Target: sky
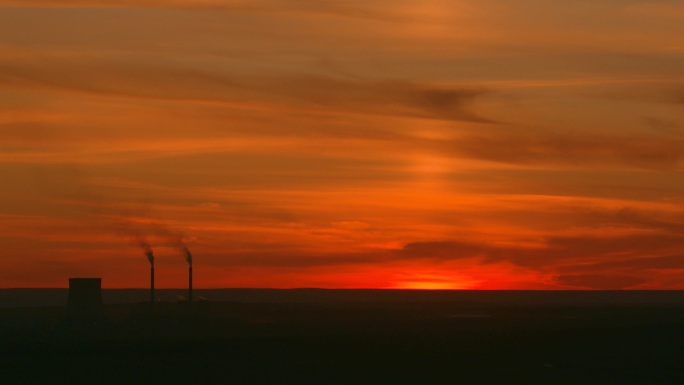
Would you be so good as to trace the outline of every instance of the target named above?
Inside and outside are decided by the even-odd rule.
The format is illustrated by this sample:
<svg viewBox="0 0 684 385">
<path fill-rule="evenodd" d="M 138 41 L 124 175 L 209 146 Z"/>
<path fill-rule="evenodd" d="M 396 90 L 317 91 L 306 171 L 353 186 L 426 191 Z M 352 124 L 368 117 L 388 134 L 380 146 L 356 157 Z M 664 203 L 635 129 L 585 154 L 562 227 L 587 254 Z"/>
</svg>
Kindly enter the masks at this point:
<svg viewBox="0 0 684 385">
<path fill-rule="evenodd" d="M 185 287 L 187 268 L 183 246 L 193 252 L 195 287 L 490 289 L 684 289 L 684 5 L 681 1 L 411 0 L 0 0 L 0 287 L 67 287 L 69 277 L 103 277 L 103 288 L 147 287 L 150 268 L 142 244 L 154 250 L 157 287 Z"/>
</svg>

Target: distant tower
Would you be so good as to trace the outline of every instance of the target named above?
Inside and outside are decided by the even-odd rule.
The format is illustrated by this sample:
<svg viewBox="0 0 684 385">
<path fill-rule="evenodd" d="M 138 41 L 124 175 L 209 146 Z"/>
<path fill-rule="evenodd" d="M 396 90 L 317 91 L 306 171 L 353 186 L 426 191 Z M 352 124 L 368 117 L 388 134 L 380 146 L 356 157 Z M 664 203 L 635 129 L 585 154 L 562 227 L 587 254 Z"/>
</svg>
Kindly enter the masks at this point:
<svg viewBox="0 0 684 385">
<path fill-rule="evenodd" d="M 69 294 L 67 304 L 67 317 L 75 319 L 86 319 L 101 318 L 104 316 L 104 312 L 101 288 L 101 278 L 69 278 Z"/>
<path fill-rule="evenodd" d="M 155 278 L 154 265 L 152 262 L 150 269 L 150 304 L 153 308 L 154 307 L 155 301 L 155 285 L 154 280 Z"/>
<path fill-rule="evenodd" d="M 193 292 L 193 273 L 192 266 L 191 264 L 189 265 L 188 274 L 189 280 L 188 285 L 189 283 L 188 290 L 188 301 L 192 303 L 193 297 L 192 298 Z"/>
</svg>

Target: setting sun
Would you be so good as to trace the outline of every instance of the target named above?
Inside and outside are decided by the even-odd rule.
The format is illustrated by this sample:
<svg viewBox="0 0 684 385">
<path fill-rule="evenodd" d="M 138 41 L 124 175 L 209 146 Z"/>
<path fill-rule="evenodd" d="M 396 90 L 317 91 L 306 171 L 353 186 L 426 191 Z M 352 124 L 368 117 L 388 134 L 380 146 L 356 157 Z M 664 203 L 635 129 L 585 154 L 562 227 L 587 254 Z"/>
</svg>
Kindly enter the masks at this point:
<svg viewBox="0 0 684 385">
<path fill-rule="evenodd" d="M 436 274 L 404 274 L 404 277 L 397 279 L 390 288 L 397 289 L 439 290 L 475 289 L 477 282 L 471 279 L 470 280 L 457 276 L 450 277 L 450 276 Z"/>
</svg>

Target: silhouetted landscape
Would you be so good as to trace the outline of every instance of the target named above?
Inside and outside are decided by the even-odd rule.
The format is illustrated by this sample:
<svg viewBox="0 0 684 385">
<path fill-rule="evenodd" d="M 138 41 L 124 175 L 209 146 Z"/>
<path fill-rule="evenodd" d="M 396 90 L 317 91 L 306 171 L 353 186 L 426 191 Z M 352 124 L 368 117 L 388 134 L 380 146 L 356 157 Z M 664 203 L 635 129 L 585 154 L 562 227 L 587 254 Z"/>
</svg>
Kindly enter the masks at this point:
<svg viewBox="0 0 684 385">
<path fill-rule="evenodd" d="M 219 384 L 315 383 L 320 384 L 396 383 L 541 384 L 683 384 L 684 293 L 677 291 L 436 291 L 386 290 L 320 290 L 316 289 L 272 290 L 250 289 L 196 290 L 194 303 L 183 301 L 184 290 L 158 290 L 154 309 L 147 300 L 147 290 L 102 290 L 103 314 L 95 318 L 66 316 L 68 289 L 0 289 L 0 310 L 3 382 L 9 384 L 153 384 Z"/>
<path fill-rule="evenodd" d="M 0 385 L 403 384 L 684 385 L 684 0 L 549 1 L 461 0 L 0 0 Z"/>
</svg>

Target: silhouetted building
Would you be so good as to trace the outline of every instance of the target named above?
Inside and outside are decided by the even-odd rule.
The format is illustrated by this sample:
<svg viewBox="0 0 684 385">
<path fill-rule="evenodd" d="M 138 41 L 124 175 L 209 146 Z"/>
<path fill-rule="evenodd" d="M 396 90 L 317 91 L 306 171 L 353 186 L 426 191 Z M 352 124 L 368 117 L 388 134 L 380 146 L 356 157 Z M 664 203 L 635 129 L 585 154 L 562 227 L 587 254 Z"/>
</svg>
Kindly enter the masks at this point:
<svg viewBox="0 0 684 385">
<path fill-rule="evenodd" d="M 104 312 L 101 288 L 101 278 L 69 278 L 69 294 L 67 304 L 67 317 L 75 319 L 85 319 L 100 318 L 104 316 Z"/>
</svg>

